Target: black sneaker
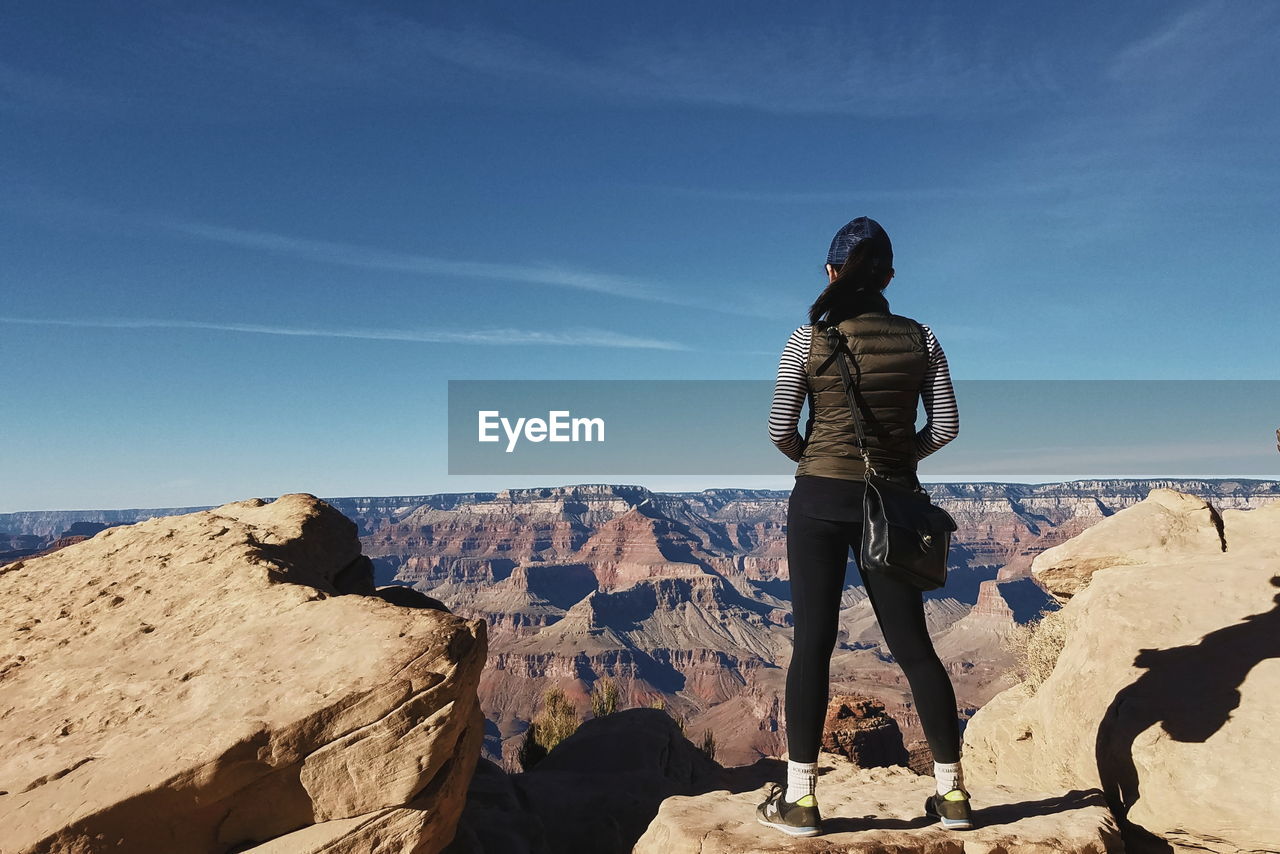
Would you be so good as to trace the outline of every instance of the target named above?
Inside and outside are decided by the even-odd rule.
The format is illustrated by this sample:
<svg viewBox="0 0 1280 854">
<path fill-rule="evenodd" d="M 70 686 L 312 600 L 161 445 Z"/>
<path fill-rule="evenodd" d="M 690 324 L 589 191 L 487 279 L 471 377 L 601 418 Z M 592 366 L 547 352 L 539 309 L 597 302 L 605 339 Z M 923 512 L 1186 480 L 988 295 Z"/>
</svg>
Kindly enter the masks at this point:
<svg viewBox="0 0 1280 854">
<path fill-rule="evenodd" d="M 793 836 L 808 837 L 821 834 L 821 818 L 816 799 L 812 794 L 806 795 L 793 803 L 784 800 L 785 787 L 773 782 L 764 802 L 757 807 L 757 815 L 759 823 L 772 827 Z"/>
<path fill-rule="evenodd" d="M 973 829 L 973 823 L 968 792 L 960 788 L 950 790 L 944 795 L 940 795 L 935 792 L 928 797 L 925 803 L 925 814 L 939 817 L 942 826 L 951 829 Z"/>
</svg>

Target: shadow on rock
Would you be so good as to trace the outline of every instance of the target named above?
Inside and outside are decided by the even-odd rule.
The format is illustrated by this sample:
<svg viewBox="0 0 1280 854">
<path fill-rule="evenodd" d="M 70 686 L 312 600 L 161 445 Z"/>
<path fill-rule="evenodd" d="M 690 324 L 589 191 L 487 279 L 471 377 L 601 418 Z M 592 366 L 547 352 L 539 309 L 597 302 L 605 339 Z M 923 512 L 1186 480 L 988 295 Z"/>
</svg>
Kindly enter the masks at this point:
<svg viewBox="0 0 1280 854">
<path fill-rule="evenodd" d="M 663 710 L 637 707 L 587 721 L 528 772 L 506 775 L 494 763 L 484 763 L 473 783 L 457 836 L 444 854 L 556 854 L 569 851 L 596 854 L 627 854 L 652 821 L 664 799 L 671 796 L 700 794 L 725 787 L 726 777 L 734 777 L 736 785 L 752 788 L 747 775 L 732 774 L 743 769 L 724 769 L 683 736 L 674 720 Z M 763 761 L 785 768 L 785 763 L 764 759 L 750 768 L 764 774 Z"/>
<path fill-rule="evenodd" d="M 1077 789 L 1055 796 L 1036 800 L 997 804 L 974 808 L 973 813 L 976 826 L 987 827 L 1012 824 L 1033 816 L 1062 814 L 1090 806 L 1106 806 L 1102 793 L 1097 789 Z M 907 830 L 936 825 L 938 818 L 922 815 L 918 818 L 909 820 L 888 818 L 874 815 L 855 817 L 837 815 L 824 817 L 824 828 L 828 834 L 843 832 L 860 832 L 874 830 Z"/>
<path fill-rule="evenodd" d="M 1133 757 L 1133 743 L 1140 734 L 1158 722 L 1169 737 L 1179 742 L 1204 742 L 1224 725 L 1241 700 L 1239 687 L 1252 668 L 1263 660 L 1280 657 L 1280 592 L 1272 600 L 1277 606 L 1205 635 L 1198 643 L 1164 649 L 1142 649 L 1133 664 L 1147 671 L 1116 694 L 1100 722 L 1094 753 L 1107 802 L 1120 823 L 1128 850 L 1135 852 L 1172 852 L 1175 848 L 1158 836 L 1126 819 L 1128 814 L 1141 795 L 1139 776 Z M 1269 583 L 1280 588 L 1280 576 L 1272 576 Z"/>
</svg>

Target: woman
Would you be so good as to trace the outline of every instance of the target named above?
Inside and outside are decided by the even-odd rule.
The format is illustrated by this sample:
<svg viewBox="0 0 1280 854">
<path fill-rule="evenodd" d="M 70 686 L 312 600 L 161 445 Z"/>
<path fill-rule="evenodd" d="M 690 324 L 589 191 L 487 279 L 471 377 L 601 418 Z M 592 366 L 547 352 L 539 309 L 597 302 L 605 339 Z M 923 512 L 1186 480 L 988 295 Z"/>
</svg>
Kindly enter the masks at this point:
<svg viewBox="0 0 1280 854">
<path fill-rule="evenodd" d="M 850 547 L 858 554 L 865 470 L 843 383 L 822 329 L 834 322 L 847 336 L 858 367 L 856 374 L 869 457 L 877 472 L 917 487 L 916 462 L 958 436 L 958 414 L 945 355 L 929 327 L 891 312 L 882 292 L 894 276 L 892 244 L 881 225 L 861 216 L 841 228 L 831 244 L 826 267 L 829 284 L 809 309 L 810 323 L 794 330 L 781 355 L 769 421 L 770 440 L 797 465 L 795 486 L 789 498 L 787 546 L 795 630 L 794 649 L 787 674 L 785 708 L 788 744 L 787 786 L 775 783 L 757 811 L 759 822 L 795 836 L 814 836 L 822 831 L 816 795 L 816 762 L 829 695 L 829 663 L 837 636 L 838 613 Z M 959 725 L 953 686 L 934 649 L 925 622 L 922 591 L 894 576 L 864 573 L 858 570 L 890 652 L 905 672 L 934 760 L 936 791 L 926 800 L 926 813 L 938 816 L 944 826 L 961 829 L 974 826 L 961 770 Z M 928 420 L 922 431 L 915 432 L 916 402 L 923 397 Z M 811 406 L 803 439 L 796 430 L 799 413 L 807 397 Z"/>
</svg>

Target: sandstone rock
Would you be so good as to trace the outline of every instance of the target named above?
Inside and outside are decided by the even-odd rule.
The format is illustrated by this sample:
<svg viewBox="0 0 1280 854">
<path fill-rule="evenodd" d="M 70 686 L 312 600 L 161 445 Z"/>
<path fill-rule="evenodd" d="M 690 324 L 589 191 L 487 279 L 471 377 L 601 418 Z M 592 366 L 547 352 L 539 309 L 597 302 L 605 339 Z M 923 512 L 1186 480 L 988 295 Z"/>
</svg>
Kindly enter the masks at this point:
<svg viewBox="0 0 1280 854">
<path fill-rule="evenodd" d="M 381 809 L 353 817 L 320 822 L 276 838 L 264 844 L 236 850 L 252 854 L 367 854 L 371 852 L 395 852 L 399 854 L 433 854 L 441 851 L 452 832 L 443 819 L 467 798 L 467 776 L 461 773 L 443 773 L 404 806 Z M 458 741 L 451 762 L 461 766 L 467 757 L 478 757 L 483 733 L 483 716 L 477 704 L 472 711 L 472 717 Z M 501 849 L 517 854 L 520 848 Z"/>
<path fill-rule="evenodd" d="M 909 740 L 905 745 L 908 755 L 907 767 L 921 775 L 933 775 L 933 753 L 925 738 Z"/>
<path fill-rule="evenodd" d="M 1000 592 L 1000 582 L 993 580 L 981 581 L 979 595 L 970 613 L 975 618 L 979 618 L 996 623 L 1008 625 L 1014 623 L 1014 613 L 1008 602 Z"/>
<path fill-rule="evenodd" d="M 922 777 L 901 766 L 860 769 L 842 757 L 822 753 L 819 762 L 818 796 L 824 819 L 824 836 L 796 839 L 757 823 L 754 807 L 763 800 L 767 787 L 723 789 L 695 796 L 669 796 L 634 848 L 634 854 L 762 854 L 769 852 L 867 852 L 928 852 L 932 854 L 994 854 L 1068 852 L 1122 852 L 1118 830 L 1100 794 L 1095 791 L 1046 792 L 995 785 L 971 785 L 975 820 L 979 826 L 967 831 L 945 830 L 923 811 L 924 800 L 934 789 L 933 777 Z"/>
<path fill-rule="evenodd" d="M 1069 540 L 1039 553 L 1031 563 L 1031 571 L 1036 579 L 1059 600 L 1066 600 L 1086 586 L 1094 572 L 1111 567 L 1149 564 L 1170 555 L 1218 555 L 1224 550 L 1220 532 L 1221 521 L 1217 511 L 1202 498 L 1166 488 L 1151 489 L 1147 499 L 1120 511 Z"/>
<path fill-rule="evenodd" d="M 1101 787 L 1122 824 L 1131 851 L 1169 850 L 1169 843 L 1184 841 L 1214 850 L 1273 850 L 1280 839 L 1280 787 L 1275 786 L 1275 738 L 1280 729 L 1280 504 L 1222 513 L 1224 553 L 1209 512 L 1195 499 L 1154 493 L 1148 507 L 1112 516 L 1063 548 L 1067 554 L 1126 556 L 1126 538 L 1132 538 L 1140 563 L 1094 573 L 1061 609 L 1069 636 L 1052 672 L 1033 695 L 1024 685 L 1003 692 L 978 711 L 964 732 L 966 780 L 1047 789 Z"/>
<path fill-rule="evenodd" d="M 895 720 L 886 713 L 883 702 L 869 697 L 854 695 L 837 695 L 830 699 L 824 723 L 822 749 L 844 757 L 860 768 L 907 764 L 909 757 L 903 743 L 902 733 Z"/>
<path fill-rule="evenodd" d="M 372 577 L 353 523 L 313 496 L 293 493 L 270 503 L 256 499 L 105 530 L 89 540 L 0 569 L 0 754 L 0 849 L 4 852 L 227 852 L 274 840 L 268 852 L 438 851 L 451 837 L 484 732 L 475 690 L 485 657 L 485 624 L 428 608 L 405 608 L 373 595 Z"/>
</svg>

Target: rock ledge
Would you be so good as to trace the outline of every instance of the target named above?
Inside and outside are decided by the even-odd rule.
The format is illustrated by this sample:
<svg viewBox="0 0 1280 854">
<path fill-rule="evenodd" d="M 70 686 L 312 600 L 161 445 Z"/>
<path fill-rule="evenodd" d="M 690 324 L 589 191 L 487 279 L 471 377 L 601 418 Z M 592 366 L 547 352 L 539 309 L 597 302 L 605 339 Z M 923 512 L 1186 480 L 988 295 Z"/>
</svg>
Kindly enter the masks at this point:
<svg viewBox="0 0 1280 854">
<path fill-rule="evenodd" d="M 996 785 L 970 785 L 977 827 L 967 831 L 943 830 L 934 818 L 923 815 L 923 804 L 934 785 L 932 777 L 921 776 L 901 766 L 860 769 L 841 756 L 823 753 L 819 761 L 818 793 L 824 816 L 825 835 L 806 839 L 790 837 L 757 823 L 754 813 L 768 786 L 737 792 L 720 790 L 696 796 L 668 797 L 634 849 L 634 854 L 762 854 L 769 852 L 822 852 L 828 854 L 851 852 L 950 854 L 1044 854 L 1058 852 L 1098 854 L 1123 851 L 1119 831 L 1098 789 L 1046 794 Z"/>
</svg>

